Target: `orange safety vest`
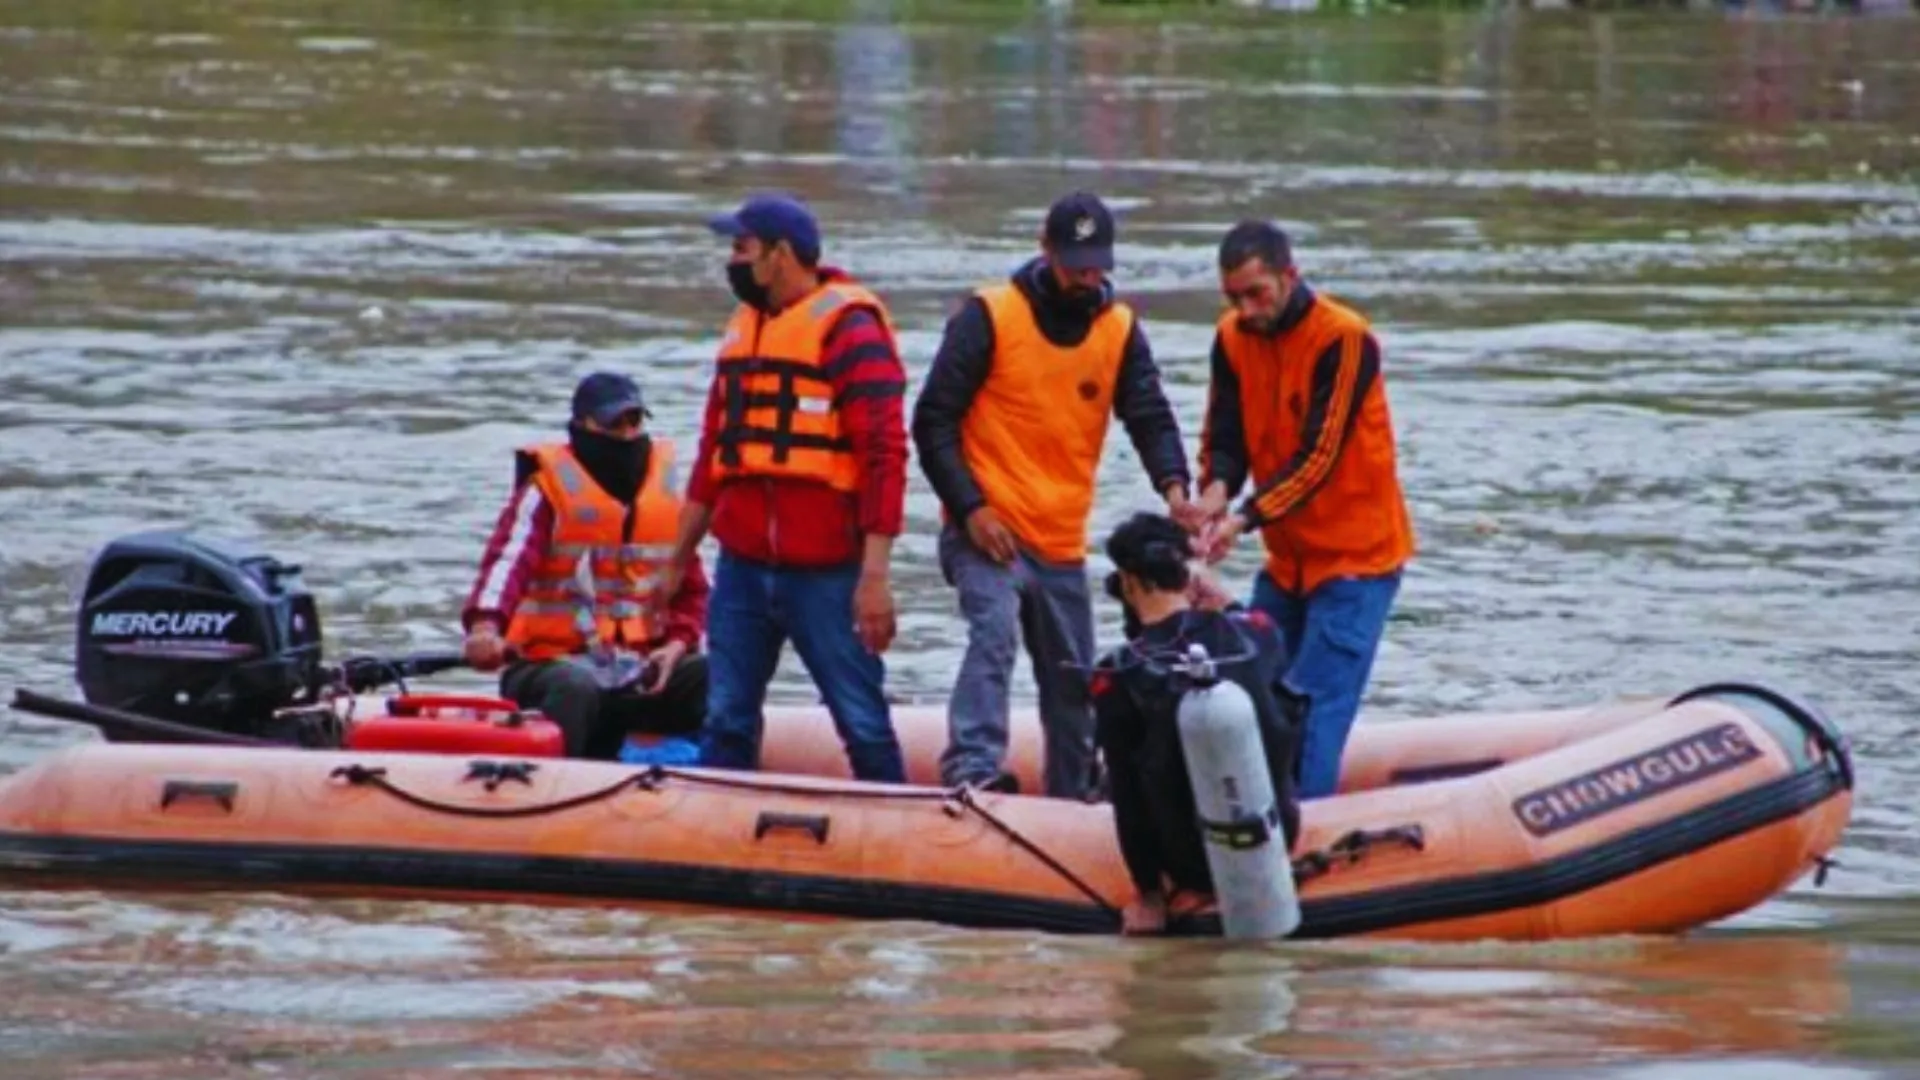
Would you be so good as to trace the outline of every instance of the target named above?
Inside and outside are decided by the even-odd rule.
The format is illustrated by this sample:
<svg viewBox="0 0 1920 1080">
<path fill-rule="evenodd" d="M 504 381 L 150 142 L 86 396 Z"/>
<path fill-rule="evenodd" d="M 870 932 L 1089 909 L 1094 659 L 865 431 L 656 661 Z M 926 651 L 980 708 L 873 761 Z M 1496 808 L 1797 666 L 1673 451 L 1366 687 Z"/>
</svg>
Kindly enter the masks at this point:
<svg viewBox="0 0 1920 1080">
<path fill-rule="evenodd" d="M 830 282 L 771 317 L 750 306 L 740 304 L 726 327 L 716 368 L 722 394 L 722 419 L 714 443 L 714 474 L 720 481 L 749 476 L 814 480 L 847 494 L 859 490 L 860 469 L 842 429 L 842 418 L 831 377 L 821 366 L 826 337 L 844 310 L 857 305 L 875 312 L 890 337 L 895 329 L 883 302 L 865 287 L 845 282 Z"/>
<path fill-rule="evenodd" d="M 1334 577 L 1379 575 L 1401 568 L 1414 552 L 1414 534 L 1397 473 L 1395 440 L 1382 372 L 1369 386 L 1325 483 L 1281 519 L 1261 528 L 1269 573 L 1279 587 L 1303 596 Z M 1255 487 L 1279 473 L 1300 447 L 1301 427 L 1317 358 L 1337 340 L 1370 332 L 1364 316 L 1319 294 L 1299 324 L 1277 336 L 1245 332 L 1238 327 L 1236 314 L 1229 312 L 1216 324 L 1225 355 L 1239 382 L 1241 416 Z"/>
<path fill-rule="evenodd" d="M 1128 305 L 1115 302 L 1098 315 L 1082 343 L 1072 347 L 1055 346 L 1041 331 L 1028 298 L 1010 283 L 977 291 L 993 324 L 994 346 L 989 372 L 961 424 L 961 453 L 987 504 L 1032 555 L 1051 562 L 1083 562 L 1088 549 L 1087 525 L 1095 495 L 1095 479 L 1111 417 L 1116 383 L 1135 317 Z"/>
<path fill-rule="evenodd" d="M 674 555 L 681 503 L 671 479 L 673 448 L 669 441 L 654 438 L 647 472 L 630 509 L 596 484 L 565 443 L 537 445 L 519 451 L 533 460 L 532 479 L 554 514 L 551 538 L 510 621 L 505 638 L 524 658 L 537 661 L 578 654 L 597 644 L 638 649 L 654 640 L 649 620 L 659 568 Z"/>
</svg>

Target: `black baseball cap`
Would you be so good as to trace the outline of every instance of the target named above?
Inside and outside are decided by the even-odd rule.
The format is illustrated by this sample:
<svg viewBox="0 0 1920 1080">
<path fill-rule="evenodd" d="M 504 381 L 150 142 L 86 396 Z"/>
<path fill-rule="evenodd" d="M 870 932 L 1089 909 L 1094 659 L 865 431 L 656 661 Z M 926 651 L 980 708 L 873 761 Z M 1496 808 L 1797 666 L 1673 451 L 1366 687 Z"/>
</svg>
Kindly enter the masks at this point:
<svg viewBox="0 0 1920 1080">
<path fill-rule="evenodd" d="M 621 374 L 601 371 L 587 375 L 577 385 L 572 398 L 572 414 L 575 420 L 589 418 L 602 425 L 611 425 L 624 413 L 636 411 L 649 419 L 653 414 L 646 408 L 640 387 L 632 378 Z"/>
<path fill-rule="evenodd" d="M 715 233 L 729 237 L 752 236 L 769 245 L 782 241 L 787 242 L 801 263 L 810 266 L 817 263 L 821 252 L 821 237 L 816 219 L 804 203 L 787 195 L 775 193 L 750 197 L 734 212 L 713 217 L 708 224 Z"/>
<path fill-rule="evenodd" d="M 1113 216 L 1101 199 L 1089 192 L 1077 191 L 1062 197 L 1053 204 L 1047 215 L 1043 235 L 1052 257 L 1063 267 L 1074 270 L 1095 269 L 1110 271 L 1114 268 L 1114 249 L 1116 228 Z"/>
</svg>

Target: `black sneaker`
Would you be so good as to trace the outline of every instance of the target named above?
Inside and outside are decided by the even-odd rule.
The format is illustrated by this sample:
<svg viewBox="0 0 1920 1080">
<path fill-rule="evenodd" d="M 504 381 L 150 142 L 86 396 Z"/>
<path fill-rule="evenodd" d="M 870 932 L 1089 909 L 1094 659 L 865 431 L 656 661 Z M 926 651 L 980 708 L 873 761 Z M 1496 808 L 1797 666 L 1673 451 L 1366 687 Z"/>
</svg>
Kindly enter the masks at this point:
<svg viewBox="0 0 1920 1080">
<path fill-rule="evenodd" d="M 1007 794 L 1019 794 L 1020 786 L 1017 777 L 1009 772 L 1003 770 L 985 784 L 981 785 L 982 790 L 990 791 Z"/>
<path fill-rule="evenodd" d="M 1007 794 L 1019 794 L 1019 783 L 1017 778 L 1009 772 L 1003 770 L 987 780 L 974 779 L 963 781 L 956 786 L 977 791 Z"/>
</svg>

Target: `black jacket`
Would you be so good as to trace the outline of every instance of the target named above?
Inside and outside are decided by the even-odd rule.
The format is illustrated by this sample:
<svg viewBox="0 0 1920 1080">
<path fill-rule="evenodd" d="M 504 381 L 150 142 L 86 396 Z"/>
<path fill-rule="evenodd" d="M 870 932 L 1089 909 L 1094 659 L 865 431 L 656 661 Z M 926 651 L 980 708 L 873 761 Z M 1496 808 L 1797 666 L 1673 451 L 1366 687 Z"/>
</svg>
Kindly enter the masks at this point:
<svg viewBox="0 0 1920 1080">
<path fill-rule="evenodd" d="M 995 348 L 992 322 L 983 301 L 972 296 L 948 322 L 944 337 L 915 406 L 911 428 L 919 463 L 938 497 L 958 522 L 986 502 L 961 453 L 961 427 L 965 416 L 988 375 Z M 1190 488 L 1190 474 L 1177 420 L 1166 396 L 1145 334 L 1136 318 L 1118 374 L 1113 404 L 1157 492 L 1174 482 Z M 1070 348 L 1086 338 L 1096 314 L 1114 301 L 1112 285 L 1104 284 L 1101 304 L 1091 310 L 1061 295 L 1044 260 L 1036 257 L 1013 274 L 1011 280 L 1032 305 L 1040 331 L 1055 345 Z"/>
<path fill-rule="evenodd" d="M 1239 610 L 1216 612 L 1188 611 L 1143 628 L 1135 640 L 1101 658 L 1093 679 L 1097 742 L 1105 761 L 1115 822 L 1123 857 L 1137 889 L 1164 889 L 1163 875 L 1178 889 L 1211 894 L 1212 882 L 1177 721 L 1182 688 L 1173 674 L 1140 664 L 1131 653 L 1135 645 L 1160 652 L 1177 642 L 1199 642 L 1215 657 L 1231 657 L 1253 647 L 1253 658 L 1220 666 L 1221 674 L 1244 689 L 1254 702 L 1272 784 L 1289 851 L 1300 832 L 1295 766 L 1300 736 L 1297 701 L 1289 697 L 1284 703 L 1275 691 L 1284 649 L 1279 633 L 1264 616 Z"/>
</svg>

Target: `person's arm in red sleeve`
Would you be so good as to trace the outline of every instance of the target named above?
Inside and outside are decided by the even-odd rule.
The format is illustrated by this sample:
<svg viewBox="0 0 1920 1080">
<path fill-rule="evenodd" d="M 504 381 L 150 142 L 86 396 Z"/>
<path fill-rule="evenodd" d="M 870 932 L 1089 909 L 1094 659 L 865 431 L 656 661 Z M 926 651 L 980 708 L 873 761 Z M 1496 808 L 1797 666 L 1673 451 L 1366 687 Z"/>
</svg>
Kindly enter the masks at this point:
<svg viewBox="0 0 1920 1080">
<path fill-rule="evenodd" d="M 709 531 L 720 484 L 714 473 L 714 456 L 723 410 L 722 383 L 717 374 L 710 385 L 695 458 L 690 467 L 688 484 L 677 527 L 675 551 L 669 564 L 663 570 L 663 587 L 673 591 L 666 599 L 668 608 L 678 598 L 680 579 L 696 571 L 699 562 L 697 548 Z"/>
<path fill-rule="evenodd" d="M 862 538 L 861 567 L 853 605 L 857 633 L 865 647 L 876 654 L 886 651 L 897 631 L 890 577 L 891 549 L 903 526 L 908 449 L 904 414 L 905 372 L 893 339 L 875 312 L 856 308 L 841 316 L 825 342 L 822 360 L 824 370 L 833 385 L 843 433 L 858 464 L 857 522 Z"/>
<path fill-rule="evenodd" d="M 696 503 L 711 509 L 718 487 L 713 468 L 714 452 L 720 425 L 722 405 L 720 380 L 716 377 L 711 384 L 703 415 L 703 420 L 695 457 L 691 464 L 685 498 L 688 503 Z"/>
<path fill-rule="evenodd" d="M 480 563 L 478 575 L 461 613 L 462 629 L 470 632 L 478 621 L 485 619 L 504 632 L 544 551 L 548 549 L 554 525 L 554 512 L 536 483 L 522 483 L 499 516 Z"/>
<path fill-rule="evenodd" d="M 893 341 L 878 318 L 870 310 L 854 308 L 842 316 L 824 344 L 823 367 L 833 385 L 845 435 L 859 466 L 858 525 L 872 552 L 874 538 L 885 538 L 889 552 L 891 541 L 903 528 L 908 444 L 903 404 L 906 386 L 905 370 Z"/>
<path fill-rule="evenodd" d="M 670 602 L 662 638 L 666 641 L 676 640 L 684 643 L 689 653 L 698 652 L 706 629 L 710 589 L 710 584 L 703 568 L 703 562 L 696 552 L 687 564 L 676 591 Z"/>
</svg>

